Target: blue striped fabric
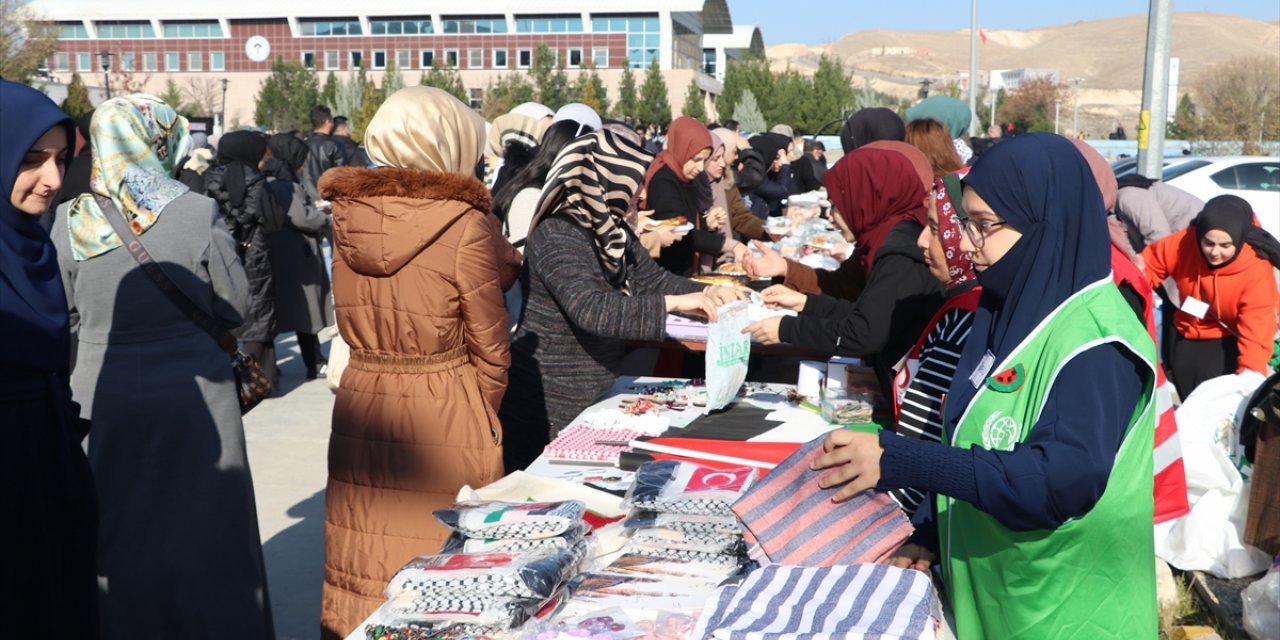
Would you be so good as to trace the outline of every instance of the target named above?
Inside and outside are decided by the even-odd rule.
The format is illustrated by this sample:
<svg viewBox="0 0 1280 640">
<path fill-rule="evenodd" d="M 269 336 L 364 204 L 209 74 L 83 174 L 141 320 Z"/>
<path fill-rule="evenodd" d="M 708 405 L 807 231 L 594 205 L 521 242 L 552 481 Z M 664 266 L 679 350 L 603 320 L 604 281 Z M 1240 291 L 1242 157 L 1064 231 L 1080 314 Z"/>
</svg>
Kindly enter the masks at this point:
<svg viewBox="0 0 1280 640">
<path fill-rule="evenodd" d="M 942 618 L 940 604 L 929 576 L 923 572 L 877 564 L 859 564 L 833 567 L 797 567 L 770 565 L 750 573 L 741 584 L 721 586 L 708 601 L 692 637 L 697 639 L 738 640 L 847 640 L 878 638 L 882 640 L 935 639 Z"/>
</svg>

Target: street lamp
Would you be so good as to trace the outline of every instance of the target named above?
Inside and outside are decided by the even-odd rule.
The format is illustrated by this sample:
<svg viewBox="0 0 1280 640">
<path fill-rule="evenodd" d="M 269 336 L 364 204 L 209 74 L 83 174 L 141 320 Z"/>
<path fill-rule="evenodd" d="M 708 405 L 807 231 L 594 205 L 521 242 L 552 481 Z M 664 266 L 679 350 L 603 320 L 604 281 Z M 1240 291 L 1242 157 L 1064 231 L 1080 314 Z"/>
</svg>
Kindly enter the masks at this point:
<svg viewBox="0 0 1280 640">
<path fill-rule="evenodd" d="M 109 84 L 109 73 L 112 53 L 105 50 L 102 50 L 97 53 L 104 76 L 104 87 L 107 99 L 111 99 L 111 92 Z"/>
<path fill-rule="evenodd" d="M 222 94 L 220 114 L 220 125 L 224 133 L 226 129 L 225 116 L 226 93 L 229 82 L 225 77 L 221 79 Z"/>
<path fill-rule="evenodd" d="M 1079 139 L 1080 135 L 1078 124 L 1078 96 L 1082 78 L 1072 78 L 1073 88 L 1073 113 L 1072 134 Z"/>
</svg>

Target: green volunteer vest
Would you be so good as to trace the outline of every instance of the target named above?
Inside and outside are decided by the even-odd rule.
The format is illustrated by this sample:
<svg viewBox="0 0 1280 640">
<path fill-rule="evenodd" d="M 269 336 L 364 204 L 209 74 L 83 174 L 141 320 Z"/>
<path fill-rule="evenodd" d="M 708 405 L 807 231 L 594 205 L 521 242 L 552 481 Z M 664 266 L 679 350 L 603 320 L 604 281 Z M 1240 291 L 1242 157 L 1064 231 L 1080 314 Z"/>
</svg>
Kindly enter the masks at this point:
<svg viewBox="0 0 1280 640">
<path fill-rule="evenodd" d="M 1118 342 L 1150 366 L 1141 402 L 1130 418 L 1103 495 L 1090 512 L 1053 530 L 1014 532 L 969 503 L 938 496 L 941 560 L 955 616 L 957 637 L 963 640 L 1086 638 L 1154 639 L 1157 635 L 1153 526 L 1154 344 L 1109 278 L 1076 293 L 1047 318 L 1006 360 L 995 367 L 962 416 L 953 434 L 947 434 L 955 447 L 1007 450 L 1024 441 L 1038 422 L 1042 406 L 1059 372 L 1074 356 L 1102 343 Z"/>
</svg>

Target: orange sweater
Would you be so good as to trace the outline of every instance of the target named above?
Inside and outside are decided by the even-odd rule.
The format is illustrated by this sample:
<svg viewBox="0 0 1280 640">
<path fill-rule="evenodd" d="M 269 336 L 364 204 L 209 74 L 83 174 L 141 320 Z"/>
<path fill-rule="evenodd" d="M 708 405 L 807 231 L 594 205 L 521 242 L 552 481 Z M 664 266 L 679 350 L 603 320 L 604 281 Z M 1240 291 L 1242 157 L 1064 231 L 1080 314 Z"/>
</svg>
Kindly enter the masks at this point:
<svg viewBox="0 0 1280 640">
<path fill-rule="evenodd" d="M 1246 244 L 1239 247 L 1237 259 L 1220 269 L 1210 269 L 1199 248 L 1194 228 L 1187 228 L 1164 238 L 1143 251 L 1147 276 L 1153 287 L 1159 286 L 1167 277 L 1172 277 L 1183 300 L 1193 297 L 1210 305 L 1204 318 L 1197 318 L 1181 310 L 1175 314 L 1175 327 L 1184 338 L 1199 340 L 1218 339 L 1230 333 L 1237 336 L 1239 351 L 1237 373 L 1250 370 L 1266 374 L 1267 364 L 1272 354 L 1277 322 L 1277 308 L 1280 298 L 1272 273 L 1272 265 Z"/>
</svg>

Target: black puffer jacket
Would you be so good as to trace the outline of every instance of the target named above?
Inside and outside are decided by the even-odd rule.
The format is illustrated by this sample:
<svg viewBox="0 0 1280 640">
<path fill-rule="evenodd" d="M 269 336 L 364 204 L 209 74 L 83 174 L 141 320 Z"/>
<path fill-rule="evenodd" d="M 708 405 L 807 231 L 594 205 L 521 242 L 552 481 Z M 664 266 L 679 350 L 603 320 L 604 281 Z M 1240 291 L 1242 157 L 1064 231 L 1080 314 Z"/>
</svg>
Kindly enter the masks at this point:
<svg viewBox="0 0 1280 640">
<path fill-rule="evenodd" d="M 268 189 L 264 175 L 255 168 L 244 168 L 245 198 L 240 208 L 233 206 L 227 183 L 227 172 L 241 170 L 242 165 L 218 165 L 205 172 L 207 195 L 217 201 L 226 223 L 237 243 L 237 251 L 246 271 L 250 285 L 251 301 L 243 323 L 234 333 L 238 339 L 248 342 L 271 342 L 276 332 L 272 270 L 268 249 L 268 235 L 280 230 L 284 226 L 285 215 Z"/>
</svg>

